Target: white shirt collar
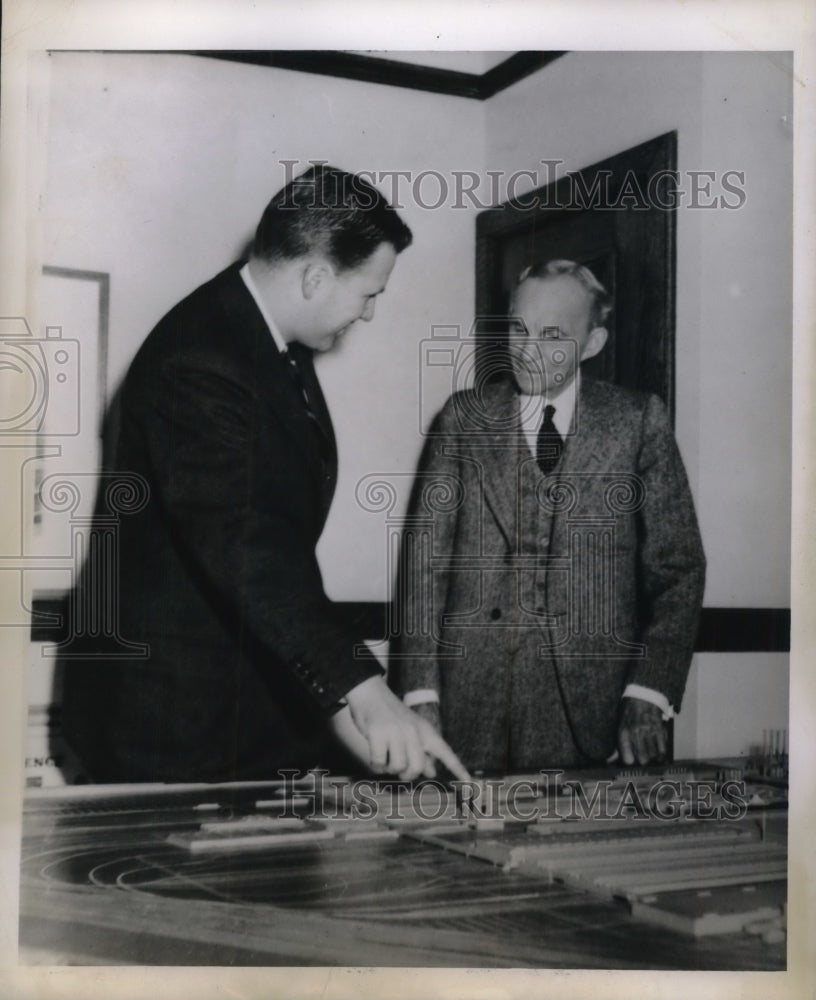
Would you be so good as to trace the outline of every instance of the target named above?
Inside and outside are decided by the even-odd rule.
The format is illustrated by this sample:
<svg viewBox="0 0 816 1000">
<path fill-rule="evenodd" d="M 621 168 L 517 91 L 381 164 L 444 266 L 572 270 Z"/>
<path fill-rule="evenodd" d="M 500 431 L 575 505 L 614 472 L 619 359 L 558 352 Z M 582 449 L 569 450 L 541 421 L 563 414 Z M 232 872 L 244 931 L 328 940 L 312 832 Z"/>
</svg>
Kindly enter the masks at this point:
<svg viewBox="0 0 816 1000">
<path fill-rule="evenodd" d="M 556 397 L 549 399 L 544 396 L 519 396 L 521 427 L 531 450 L 535 455 L 538 433 L 543 417 L 544 406 L 549 404 L 555 407 L 553 422 L 560 435 L 564 438 L 569 434 L 572 426 L 577 397 L 580 390 L 581 375 L 579 367 L 574 378 Z"/>
<path fill-rule="evenodd" d="M 241 267 L 239 273 L 259 310 L 270 331 L 276 345 L 281 353 L 286 353 L 288 349 L 288 345 L 283 338 L 274 320 L 269 313 L 265 305 L 262 297 L 249 269 L 249 264 L 247 263 Z"/>
</svg>

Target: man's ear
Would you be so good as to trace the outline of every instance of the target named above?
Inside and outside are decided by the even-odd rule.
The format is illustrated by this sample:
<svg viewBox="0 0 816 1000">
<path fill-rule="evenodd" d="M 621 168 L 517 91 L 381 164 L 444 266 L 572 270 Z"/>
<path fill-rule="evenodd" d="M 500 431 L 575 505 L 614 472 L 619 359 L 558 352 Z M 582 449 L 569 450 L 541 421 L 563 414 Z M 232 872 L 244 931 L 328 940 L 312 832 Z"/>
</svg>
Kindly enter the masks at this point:
<svg viewBox="0 0 816 1000">
<path fill-rule="evenodd" d="M 581 362 L 595 356 L 602 350 L 606 343 L 608 336 L 608 330 L 604 327 L 595 327 L 590 332 L 583 350 L 581 354 Z"/>
<path fill-rule="evenodd" d="M 304 298 L 308 300 L 312 299 L 326 286 L 327 282 L 331 275 L 331 270 L 326 262 L 318 260 L 307 263 L 303 269 L 301 275 L 301 289 Z"/>
</svg>

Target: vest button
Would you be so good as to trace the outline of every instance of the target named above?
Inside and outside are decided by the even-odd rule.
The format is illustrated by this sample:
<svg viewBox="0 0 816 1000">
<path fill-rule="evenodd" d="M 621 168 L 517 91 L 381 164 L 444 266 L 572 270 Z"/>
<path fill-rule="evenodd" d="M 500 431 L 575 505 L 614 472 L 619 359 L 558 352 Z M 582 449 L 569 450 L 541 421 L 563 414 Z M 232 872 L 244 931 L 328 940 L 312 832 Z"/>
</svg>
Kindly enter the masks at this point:
<svg viewBox="0 0 816 1000">
<path fill-rule="evenodd" d="M 499 608 L 495 608 L 491 610 L 490 616 L 492 620 L 497 620 L 501 618 L 502 614 L 501 610 Z"/>
</svg>

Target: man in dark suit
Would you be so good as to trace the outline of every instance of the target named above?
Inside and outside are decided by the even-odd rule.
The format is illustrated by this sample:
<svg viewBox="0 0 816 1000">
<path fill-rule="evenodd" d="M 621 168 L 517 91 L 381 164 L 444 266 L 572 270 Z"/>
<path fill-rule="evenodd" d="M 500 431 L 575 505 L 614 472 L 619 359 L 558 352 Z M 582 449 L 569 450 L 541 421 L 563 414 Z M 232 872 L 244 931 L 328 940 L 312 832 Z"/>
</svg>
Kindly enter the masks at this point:
<svg viewBox="0 0 816 1000">
<path fill-rule="evenodd" d="M 520 333 L 510 337 L 511 375 L 475 389 L 453 394 L 430 430 L 408 517 L 398 595 L 404 627 L 392 647 L 395 684 L 409 706 L 438 727 L 468 767 L 503 771 L 604 762 L 617 750 L 625 763 L 646 763 L 666 755 L 666 720 L 679 708 L 690 663 L 704 584 L 704 555 L 685 473 L 665 412 L 657 398 L 580 376 L 580 362 L 599 353 L 607 340 L 608 295 L 588 269 L 567 261 L 553 261 L 521 276 L 511 307 Z"/>
<path fill-rule="evenodd" d="M 140 510 L 122 518 L 119 543 L 120 588 L 116 596 L 122 637 L 147 646 L 146 656 L 108 660 L 98 651 L 65 662 L 64 732 L 92 778 L 101 781 L 197 781 L 273 778 L 280 767 L 311 767 L 329 761 L 335 741 L 366 757 L 372 769 L 410 777 L 433 774 L 435 758 L 463 777 L 461 766 L 436 731 L 392 695 L 375 660 L 354 655 L 364 638 L 339 617 L 324 592 L 315 551 L 335 489 L 337 456 L 330 418 L 312 364 L 313 351 L 328 351 L 358 319 L 370 320 L 398 255 L 411 241 L 410 231 L 378 191 L 359 178 L 330 167 L 314 167 L 274 196 L 260 221 L 248 263 L 235 264 L 192 293 L 162 319 L 139 350 L 122 388 L 117 470 L 141 477 L 148 500 Z M 84 600 L 91 600 L 94 583 L 85 579 Z"/>
</svg>

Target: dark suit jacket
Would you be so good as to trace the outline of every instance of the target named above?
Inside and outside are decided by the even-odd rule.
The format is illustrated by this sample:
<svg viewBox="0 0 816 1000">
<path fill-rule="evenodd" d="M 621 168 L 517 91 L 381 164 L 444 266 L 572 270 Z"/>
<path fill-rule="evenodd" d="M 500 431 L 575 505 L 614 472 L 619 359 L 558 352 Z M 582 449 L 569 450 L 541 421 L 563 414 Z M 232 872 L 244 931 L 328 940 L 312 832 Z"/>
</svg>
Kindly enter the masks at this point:
<svg viewBox="0 0 816 1000">
<path fill-rule="evenodd" d="M 541 475 L 520 430 L 519 398 L 509 380 L 452 396 L 436 420 L 424 452 L 409 514 L 398 593 L 400 634 L 393 644 L 393 675 L 399 691 L 433 688 L 441 695 L 443 734 L 469 767 L 556 766 L 571 757 L 565 746 L 563 759 L 538 759 L 549 718 L 556 709 L 566 716 L 570 736 L 584 760 L 603 760 L 614 750 L 620 698 L 627 681 L 660 690 L 679 709 L 691 657 L 704 584 L 704 555 L 685 472 L 662 404 L 654 397 L 584 378 L 576 404 L 575 422 L 554 475 Z M 414 543 L 424 531 L 426 548 Z"/>
<path fill-rule="evenodd" d="M 307 351 L 303 381 L 323 429 L 322 443 L 292 375 L 234 264 L 180 303 L 156 326 L 137 354 L 123 386 L 117 469 L 141 475 L 149 488 L 149 501 L 140 512 L 122 517 L 119 529 L 119 629 L 124 640 L 150 644 L 147 659 L 66 661 L 63 724 L 68 739 L 96 780 L 216 780 L 271 776 L 279 766 L 312 766 L 320 757 L 325 721 L 346 691 L 379 670 L 373 662 L 355 659 L 354 648 L 363 639 L 340 620 L 324 592 L 314 551 L 329 509 L 336 480 L 336 454 L 331 422 Z"/>
</svg>

